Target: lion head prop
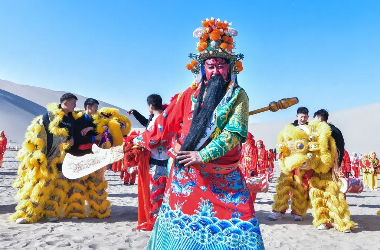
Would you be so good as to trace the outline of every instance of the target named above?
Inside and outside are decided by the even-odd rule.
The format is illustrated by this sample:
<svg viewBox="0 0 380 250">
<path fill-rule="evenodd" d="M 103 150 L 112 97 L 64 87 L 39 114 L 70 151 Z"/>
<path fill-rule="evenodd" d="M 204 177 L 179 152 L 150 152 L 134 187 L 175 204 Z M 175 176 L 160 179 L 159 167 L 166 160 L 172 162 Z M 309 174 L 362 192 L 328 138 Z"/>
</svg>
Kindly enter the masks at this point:
<svg viewBox="0 0 380 250">
<path fill-rule="evenodd" d="M 327 173 L 333 166 L 337 152 L 336 148 L 335 141 L 331 135 L 331 128 L 327 123 L 314 120 L 307 125 L 303 125 L 296 127 L 290 124 L 283 129 L 278 136 L 277 144 L 278 152 L 280 153 L 279 158 L 279 162 L 280 168 L 284 171 L 290 172 L 297 168 L 303 169 L 305 170 L 312 169 L 316 172 L 321 173 Z"/>
</svg>

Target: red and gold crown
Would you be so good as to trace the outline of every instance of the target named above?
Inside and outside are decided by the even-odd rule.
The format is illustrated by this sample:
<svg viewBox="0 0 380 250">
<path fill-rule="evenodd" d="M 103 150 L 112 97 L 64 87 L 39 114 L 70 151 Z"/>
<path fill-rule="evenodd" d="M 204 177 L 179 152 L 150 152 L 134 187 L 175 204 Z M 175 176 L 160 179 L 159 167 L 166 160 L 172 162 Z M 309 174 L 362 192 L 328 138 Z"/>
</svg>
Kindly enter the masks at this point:
<svg viewBox="0 0 380 250">
<path fill-rule="evenodd" d="M 201 70 L 201 66 L 206 59 L 216 57 L 224 58 L 229 60 L 231 66 L 231 70 L 233 74 L 237 74 L 243 70 L 242 62 L 240 61 L 244 58 L 244 54 L 236 54 L 232 51 L 235 47 L 234 37 L 238 35 L 238 33 L 234 28 L 230 27 L 233 24 L 226 21 L 222 22 L 219 18 L 215 20 L 213 17 L 210 19 L 205 19 L 202 23 L 202 27 L 198 28 L 193 32 L 193 36 L 199 39 L 197 46 L 198 54 L 190 53 L 189 58 L 193 60 L 188 64 L 186 66 L 187 69 L 193 71 L 191 72 L 195 74 L 199 74 Z"/>
</svg>

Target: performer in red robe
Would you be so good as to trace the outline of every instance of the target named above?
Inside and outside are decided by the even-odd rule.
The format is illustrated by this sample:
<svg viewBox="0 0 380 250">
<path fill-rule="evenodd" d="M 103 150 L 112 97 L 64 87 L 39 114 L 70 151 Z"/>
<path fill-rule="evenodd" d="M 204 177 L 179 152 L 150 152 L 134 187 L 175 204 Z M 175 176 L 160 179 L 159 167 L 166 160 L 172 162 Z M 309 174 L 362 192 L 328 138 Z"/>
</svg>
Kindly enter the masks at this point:
<svg viewBox="0 0 380 250">
<path fill-rule="evenodd" d="M 341 177 L 345 178 L 349 178 L 351 171 L 351 162 L 350 157 L 347 151 L 345 149 L 344 151 L 344 156 L 341 164 L 340 171 Z"/>
<path fill-rule="evenodd" d="M 156 144 L 154 148 L 150 148 L 149 171 L 150 180 L 149 187 L 150 192 L 149 199 L 149 215 L 145 222 L 139 220 L 137 229 L 142 230 L 151 231 L 157 218 L 163 199 L 167 181 L 167 166 L 169 157 L 167 153 L 167 142 L 164 141 Z M 146 126 L 147 131 L 153 131 L 158 126 L 156 120 L 167 107 L 167 105 L 163 105 L 161 96 L 156 94 L 152 94 L 147 97 L 148 110 L 151 114 L 147 120 L 139 113 L 135 110 L 131 110 L 136 119 L 140 120 L 142 125 Z M 136 139 L 136 145 L 141 138 L 138 137 Z M 139 181 L 139 185 L 145 186 L 145 184 Z M 139 163 L 139 168 L 143 167 L 143 165 Z M 141 175 L 142 169 L 139 170 L 139 175 Z"/>
<path fill-rule="evenodd" d="M 6 135 L 5 137 L 4 131 L 0 131 L 0 167 L 2 166 L 3 156 L 6 150 L 7 140 Z"/>
<path fill-rule="evenodd" d="M 231 53 L 233 38 L 238 33 L 233 29 L 228 27 L 228 23 L 212 19 L 202 22 L 203 27 L 198 29 L 192 34 L 201 40 L 198 50 L 205 53 L 189 54 L 193 61 L 186 67 L 199 75 L 194 84 L 177 97 L 156 120 L 154 129 L 145 131 L 137 144 L 152 151 L 157 145 L 168 145 L 172 164 L 165 192 L 164 200 L 148 244 L 147 249 L 161 250 L 168 249 L 174 250 L 217 249 L 264 249 L 259 226 L 255 214 L 252 200 L 239 166 L 241 143 L 246 141 L 248 125 L 248 99 L 246 93 L 237 83 L 235 74 L 242 70 L 242 64 L 237 62 L 244 56 Z"/>
<path fill-rule="evenodd" d="M 354 174 L 355 178 L 359 178 L 360 172 L 360 161 L 358 156 L 357 153 L 354 152 L 353 155 L 351 162 L 351 167 L 354 172 Z"/>
<path fill-rule="evenodd" d="M 255 144 L 254 136 L 249 132 L 248 133 L 247 141 L 243 144 L 241 154 L 240 164 L 243 173 L 245 177 L 256 176 L 257 176 L 257 161 L 258 159 L 257 148 Z"/>
<path fill-rule="evenodd" d="M 265 145 L 264 145 L 262 140 L 260 140 L 258 141 L 257 142 L 258 156 L 257 173 L 260 174 L 264 174 L 268 172 L 268 157 L 267 152 L 265 149 Z"/>
<path fill-rule="evenodd" d="M 126 168 L 122 170 L 121 169 L 121 173 L 120 178 L 123 179 L 124 183 L 124 185 L 134 185 L 135 183 L 136 178 L 137 174 L 137 167 L 128 167 L 130 168 Z"/>
<path fill-rule="evenodd" d="M 274 168 L 274 163 L 275 157 L 273 151 L 273 149 L 269 149 L 268 156 L 268 165 L 270 172 L 273 172 Z"/>
</svg>

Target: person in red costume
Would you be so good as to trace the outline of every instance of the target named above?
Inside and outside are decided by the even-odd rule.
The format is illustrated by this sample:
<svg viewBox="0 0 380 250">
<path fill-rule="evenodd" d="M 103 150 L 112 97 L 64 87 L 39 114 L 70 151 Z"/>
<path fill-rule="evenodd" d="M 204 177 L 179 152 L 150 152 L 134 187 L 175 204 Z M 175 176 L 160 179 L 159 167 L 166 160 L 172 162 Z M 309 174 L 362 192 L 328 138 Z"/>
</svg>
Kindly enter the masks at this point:
<svg viewBox="0 0 380 250">
<path fill-rule="evenodd" d="M 155 149 L 158 144 L 167 144 L 171 168 L 165 192 L 164 200 L 148 244 L 147 249 L 151 250 L 212 249 L 264 249 L 263 243 L 252 200 L 240 167 L 241 144 L 247 140 L 249 110 L 247 93 L 237 83 L 236 72 L 243 69 L 239 60 L 244 55 L 235 55 L 225 50 L 227 45 L 232 51 L 233 46 L 225 42 L 233 42 L 232 35 L 238 35 L 231 27 L 227 29 L 228 23 L 213 19 L 202 22 L 203 27 L 196 29 L 193 34 L 202 41 L 197 50 L 206 53 L 190 54 L 192 61 L 186 67 L 194 73 L 199 74 L 194 83 L 177 97 L 156 120 L 154 129 L 143 132 L 141 139 L 133 142 L 149 150 Z M 217 27 L 225 27 L 227 34 L 222 36 L 224 30 Z"/>
<path fill-rule="evenodd" d="M 241 154 L 240 165 L 243 173 L 245 177 L 248 177 L 257 175 L 257 168 L 258 152 L 255 143 L 254 137 L 249 131 L 248 134 L 246 142 L 243 144 Z"/>
<path fill-rule="evenodd" d="M 2 166 L 3 156 L 6 150 L 7 140 L 6 135 L 5 137 L 4 131 L 0 131 L 0 167 Z"/>
<path fill-rule="evenodd" d="M 357 153 L 354 152 L 352 157 L 351 164 L 352 164 L 351 167 L 354 172 L 354 174 L 355 178 L 359 178 L 360 172 L 360 161 L 358 156 Z"/>
<path fill-rule="evenodd" d="M 340 169 L 341 177 L 345 178 L 349 178 L 351 171 L 351 162 L 350 157 L 347 151 L 345 149 L 344 151 L 344 156 L 341 165 Z"/>
<path fill-rule="evenodd" d="M 268 166 L 268 157 L 267 152 L 264 145 L 262 140 L 258 140 L 260 141 L 257 141 L 258 159 L 257 168 L 257 174 L 264 174 L 267 172 Z"/>
<path fill-rule="evenodd" d="M 124 185 L 134 185 L 136 180 L 137 172 L 137 167 L 132 167 L 125 169 L 121 171 L 121 176 L 120 176 L 123 180 L 124 181 Z"/>
<path fill-rule="evenodd" d="M 273 149 L 269 149 L 268 154 L 268 163 L 269 171 L 272 172 L 273 172 L 274 168 L 274 164 L 275 156 L 273 152 Z"/>
</svg>

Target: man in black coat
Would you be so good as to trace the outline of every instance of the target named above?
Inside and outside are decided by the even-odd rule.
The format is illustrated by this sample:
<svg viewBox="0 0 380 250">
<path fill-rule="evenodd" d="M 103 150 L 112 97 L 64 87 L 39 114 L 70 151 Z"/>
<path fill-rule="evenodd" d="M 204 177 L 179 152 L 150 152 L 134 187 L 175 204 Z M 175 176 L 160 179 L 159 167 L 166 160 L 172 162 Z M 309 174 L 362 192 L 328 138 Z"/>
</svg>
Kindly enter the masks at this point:
<svg viewBox="0 0 380 250">
<path fill-rule="evenodd" d="M 92 116 L 97 113 L 99 102 L 92 98 L 87 98 L 84 104 L 85 110 L 85 114 L 76 120 L 75 121 L 74 143 L 74 147 L 71 149 L 70 153 L 76 156 L 82 156 L 86 154 L 93 153 L 91 148 L 95 141 L 100 141 L 102 137 L 102 134 L 97 135 L 96 130 L 96 126 L 93 122 Z"/>
<path fill-rule="evenodd" d="M 104 218 L 109 216 L 109 202 L 107 199 L 108 195 L 105 189 L 107 186 L 106 180 L 104 180 L 104 174 L 101 169 L 89 175 L 78 179 L 69 180 L 69 190 L 67 200 L 67 207 L 65 208 L 64 215 L 66 218 L 81 219 L 87 217 L 87 211 L 85 205 L 85 199 L 88 203 L 89 217 L 96 218 Z M 96 134 L 96 125 L 94 124 L 92 116 L 97 113 L 99 102 L 93 98 L 89 98 L 84 102 L 85 114 L 79 118 L 75 120 L 74 141 L 74 146 L 70 151 L 70 153 L 76 156 L 83 156 L 92 153 L 92 146 L 96 141 L 100 141 L 102 138 L 102 134 Z"/>
<path fill-rule="evenodd" d="M 332 137 L 334 138 L 338 151 L 338 166 L 340 166 L 344 156 L 344 147 L 345 145 L 344 138 L 341 132 L 337 127 L 330 123 L 328 123 L 332 131 Z M 322 122 L 326 122 L 327 123 L 329 115 L 328 111 L 324 109 L 320 109 L 314 113 L 314 118 L 315 118 Z"/>
</svg>

